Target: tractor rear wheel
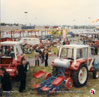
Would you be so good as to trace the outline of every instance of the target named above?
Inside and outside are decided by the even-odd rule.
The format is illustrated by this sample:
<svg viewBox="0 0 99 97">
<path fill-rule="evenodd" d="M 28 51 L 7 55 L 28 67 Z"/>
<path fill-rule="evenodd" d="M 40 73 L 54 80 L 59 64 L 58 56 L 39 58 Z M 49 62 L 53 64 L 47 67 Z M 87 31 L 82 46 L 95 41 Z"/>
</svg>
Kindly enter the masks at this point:
<svg viewBox="0 0 99 97">
<path fill-rule="evenodd" d="M 72 77 L 74 86 L 78 87 L 82 87 L 83 86 L 87 83 L 88 77 L 88 69 L 86 65 L 87 64 L 81 64 L 78 70 L 77 71 L 73 71 L 72 73 Z"/>
<path fill-rule="evenodd" d="M 99 71 L 98 70 L 94 70 L 93 73 L 93 77 L 94 79 L 98 79 L 99 77 Z"/>
</svg>

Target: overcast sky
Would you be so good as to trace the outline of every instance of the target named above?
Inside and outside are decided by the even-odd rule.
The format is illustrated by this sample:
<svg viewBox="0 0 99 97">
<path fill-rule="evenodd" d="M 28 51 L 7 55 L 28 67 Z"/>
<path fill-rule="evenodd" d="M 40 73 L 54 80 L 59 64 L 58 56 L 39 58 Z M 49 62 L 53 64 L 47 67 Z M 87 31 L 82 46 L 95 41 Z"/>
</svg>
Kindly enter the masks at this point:
<svg viewBox="0 0 99 97">
<path fill-rule="evenodd" d="M 26 23 L 30 24 L 47 25 L 62 25 L 66 24 L 70 25 L 75 24 L 81 25 L 86 24 L 92 24 L 92 20 L 95 20 L 99 18 L 99 0 L 0 0 L 0 14 L 1 22 L 12 23 L 21 23 L 26 24 Z M 27 11 L 28 13 L 26 14 L 23 12 Z"/>
</svg>

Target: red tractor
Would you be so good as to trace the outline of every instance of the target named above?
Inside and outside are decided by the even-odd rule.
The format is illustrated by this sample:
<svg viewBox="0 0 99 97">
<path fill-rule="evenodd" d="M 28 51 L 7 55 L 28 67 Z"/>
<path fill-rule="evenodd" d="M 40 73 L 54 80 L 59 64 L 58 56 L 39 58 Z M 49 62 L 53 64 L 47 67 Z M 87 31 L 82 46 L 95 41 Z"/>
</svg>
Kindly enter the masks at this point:
<svg viewBox="0 0 99 97">
<path fill-rule="evenodd" d="M 4 42 L 0 42 L 2 51 L 2 55 L 1 53 L 2 57 L 1 55 L 0 59 L 1 57 L 0 62 L 0 67 L 1 67 L 5 68 L 7 72 L 8 72 L 11 77 L 15 77 L 17 74 L 17 66 L 21 65 L 23 60 L 25 59 L 25 57 L 21 49 L 20 42 L 10 41 L 6 41 Z M 28 65 L 28 70 L 29 68 L 29 63 Z"/>
<path fill-rule="evenodd" d="M 47 92 L 58 91 L 60 90 L 60 87 L 64 85 L 68 89 L 72 88 L 73 84 L 75 85 L 73 86 L 80 87 L 84 86 L 87 82 L 89 74 L 88 76 L 89 71 L 90 72 L 93 72 L 93 78 L 95 78 L 95 79 L 99 77 L 99 71 L 98 73 L 99 66 L 99 62 L 98 64 L 95 64 L 94 60 L 94 59 L 91 53 L 91 49 L 90 46 L 86 45 L 63 45 L 65 46 L 61 46 L 59 49 L 58 55 L 56 59 L 52 62 L 53 70 L 52 68 L 52 73 L 50 73 L 45 76 L 45 80 L 40 84 L 39 85 L 37 84 L 33 85 L 33 87 L 37 88 L 41 91 Z M 38 78 L 42 77 L 45 73 L 46 72 L 40 71 L 38 72 L 34 74 L 33 73 L 33 77 Z M 94 63 L 95 65 L 94 67 Z M 94 68 L 95 66 L 96 68 Z"/>
</svg>

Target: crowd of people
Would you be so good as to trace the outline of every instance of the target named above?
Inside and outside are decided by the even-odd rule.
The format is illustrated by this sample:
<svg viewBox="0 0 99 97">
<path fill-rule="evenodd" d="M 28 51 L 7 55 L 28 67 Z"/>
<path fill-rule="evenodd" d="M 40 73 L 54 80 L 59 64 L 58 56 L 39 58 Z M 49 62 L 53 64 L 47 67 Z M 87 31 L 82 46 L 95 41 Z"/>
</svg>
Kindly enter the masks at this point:
<svg viewBox="0 0 99 97">
<path fill-rule="evenodd" d="M 37 47 L 35 50 L 35 66 L 39 66 L 40 62 L 39 58 L 40 60 L 41 58 L 41 63 L 45 62 L 45 67 L 49 66 L 48 65 L 48 48 L 45 47 L 44 49 L 41 49 Z"/>
</svg>

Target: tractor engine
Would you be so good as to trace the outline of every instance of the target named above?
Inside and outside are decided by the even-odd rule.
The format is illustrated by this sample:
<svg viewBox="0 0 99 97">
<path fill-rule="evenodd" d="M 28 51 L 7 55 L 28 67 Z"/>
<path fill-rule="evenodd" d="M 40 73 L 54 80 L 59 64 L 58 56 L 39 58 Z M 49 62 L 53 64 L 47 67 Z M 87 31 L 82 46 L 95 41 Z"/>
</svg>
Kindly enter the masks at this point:
<svg viewBox="0 0 99 97">
<path fill-rule="evenodd" d="M 58 58 L 54 60 L 54 66 L 59 67 L 63 67 L 68 69 L 70 66 L 71 60 L 67 59 L 60 59 Z"/>
<path fill-rule="evenodd" d="M 71 60 L 67 59 L 60 59 L 59 58 L 55 59 L 52 63 L 53 68 L 52 71 L 52 75 L 55 76 L 59 76 L 60 75 L 65 76 L 65 74 L 66 70 L 70 68 Z"/>
</svg>

